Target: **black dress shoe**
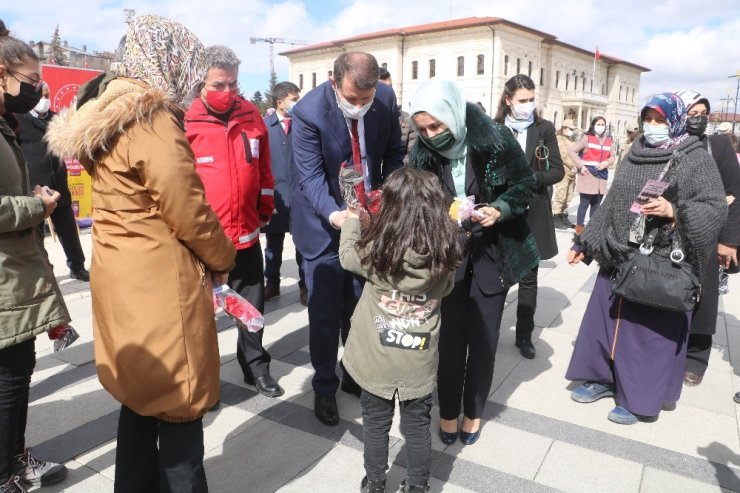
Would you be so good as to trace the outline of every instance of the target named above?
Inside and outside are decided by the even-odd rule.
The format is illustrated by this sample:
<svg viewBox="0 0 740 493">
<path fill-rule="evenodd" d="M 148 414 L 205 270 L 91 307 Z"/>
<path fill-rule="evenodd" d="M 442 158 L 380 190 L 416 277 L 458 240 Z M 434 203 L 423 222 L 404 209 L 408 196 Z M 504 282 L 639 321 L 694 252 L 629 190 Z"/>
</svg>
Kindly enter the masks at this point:
<svg viewBox="0 0 740 493">
<path fill-rule="evenodd" d="M 299 295 L 300 303 L 304 306 L 308 306 L 308 290 L 306 286 L 301 286 L 303 287 L 299 287 Z"/>
<path fill-rule="evenodd" d="M 530 359 L 534 359 L 536 355 L 536 351 L 532 342 L 530 341 L 517 341 L 515 344 L 519 349 L 521 355 L 525 358 Z"/>
<path fill-rule="evenodd" d="M 89 271 L 82 267 L 81 268 L 70 270 L 70 278 L 85 282 L 89 282 L 90 278 Z"/>
<path fill-rule="evenodd" d="M 315 397 L 314 411 L 317 418 L 323 423 L 330 426 L 336 426 L 339 422 L 338 409 L 335 396 L 324 396 L 316 394 Z"/>
<path fill-rule="evenodd" d="M 268 397 L 278 397 L 284 395 L 284 390 L 271 375 L 265 374 L 254 379 L 251 375 L 243 377 L 246 384 L 255 386 L 260 393 Z"/>
<path fill-rule="evenodd" d="M 360 397 L 362 390 L 361 388 L 354 380 L 347 376 L 345 376 L 342 380 L 340 388 L 344 392 Z"/>
</svg>

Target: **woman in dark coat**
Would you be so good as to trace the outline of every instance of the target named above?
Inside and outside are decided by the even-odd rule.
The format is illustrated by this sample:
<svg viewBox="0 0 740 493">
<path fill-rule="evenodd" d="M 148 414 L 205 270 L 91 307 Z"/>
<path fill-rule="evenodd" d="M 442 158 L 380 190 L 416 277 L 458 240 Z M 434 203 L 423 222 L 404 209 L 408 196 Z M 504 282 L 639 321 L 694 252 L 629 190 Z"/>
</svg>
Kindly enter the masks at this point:
<svg viewBox="0 0 740 493">
<path fill-rule="evenodd" d="M 534 93 L 535 85 L 531 78 L 522 74 L 513 77 L 506 82 L 494 121 L 505 125 L 509 128 L 524 151 L 536 180 L 535 193 L 530 201 L 527 216 L 528 225 L 533 234 L 541 259 L 547 260 L 557 255 L 558 251 L 551 206 L 552 186 L 562 180 L 565 175 L 553 124 L 539 117 L 537 113 Z M 538 276 L 538 266 L 536 266 L 519 281 L 516 332 L 516 344 L 522 356 L 531 359 L 535 357 L 536 353 L 531 337 L 534 329 L 534 317 L 537 302 Z"/>
<path fill-rule="evenodd" d="M 740 201 L 735 200 L 729 205 L 727 219 L 720 233 L 716 247 L 717 256 L 709 255 L 707 263 L 701 301 L 696 306 L 693 315 L 687 350 L 684 383 L 688 386 L 700 385 L 707 368 L 712 345 L 712 337 L 716 330 L 719 295 L 718 269 L 729 265 L 732 260 L 737 265 L 737 247 L 740 243 Z M 709 101 L 696 91 L 686 90 L 678 93 L 687 108 L 687 123 L 688 133 L 699 137 L 704 147 L 710 153 L 717 165 L 727 197 L 740 198 L 740 167 L 730 140 L 724 135 L 705 136 L 710 108 Z"/>
<path fill-rule="evenodd" d="M 438 372 L 438 390 L 440 409 L 440 439 L 447 444 L 453 443 L 458 435 L 458 421 L 462 404 L 463 418 L 460 437 L 465 445 L 474 443 L 480 435 L 480 419 L 490 391 L 501 319 L 508 289 L 539 264 L 539 255 L 524 216 L 536 182 L 520 147 L 506 127 L 493 122 L 474 104 L 466 102 L 459 88 L 450 81 L 432 79 L 421 84 L 411 102 L 412 121 L 419 137 L 409 157 L 409 167 L 435 172 L 450 200 L 472 196 L 478 205 L 477 213 L 464 220 L 455 214 L 461 225 L 461 238 L 465 242 L 463 262 L 456 272 L 454 291 L 442 301 L 442 319 L 440 333 L 440 362 Z"/>
<path fill-rule="evenodd" d="M 727 213 L 724 191 L 717 167 L 698 139 L 686 133 L 686 111 L 682 100 L 672 93 L 662 93 L 651 98 L 641 112 L 643 136 L 634 143 L 620 166 L 609 193 L 599 211 L 589 222 L 568 255 L 569 264 L 592 258 L 599 263 L 600 269 L 576 341 L 566 379 L 587 381 L 570 394 L 576 402 L 588 403 L 613 395 L 617 405 L 608 415 L 608 420 L 629 426 L 639 420 L 654 421 L 662 409 L 673 409 L 681 393 L 691 313 L 649 306 L 613 294 L 611 277 L 638 249 L 646 239 L 652 238 L 652 254 L 667 258 L 675 250 L 678 231 L 684 257 L 700 284 L 705 280 L 705 267 L 710 256 L 714 256 L 717 237 Z M 668 184 L 666 190 L 657 198 L 640 205 L 635 200 L 650 179 Z"/>
</svg>

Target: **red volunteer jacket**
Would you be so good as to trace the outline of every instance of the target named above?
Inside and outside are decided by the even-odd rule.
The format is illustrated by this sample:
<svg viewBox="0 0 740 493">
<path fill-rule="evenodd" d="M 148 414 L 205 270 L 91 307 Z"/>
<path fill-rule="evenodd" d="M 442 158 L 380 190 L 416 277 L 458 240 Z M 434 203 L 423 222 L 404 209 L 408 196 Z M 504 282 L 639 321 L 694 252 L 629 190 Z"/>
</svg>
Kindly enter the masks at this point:
<svg viewBox="0 0 740 493">
<path fill-rule="evenodd" d="M 227 123 L 209 113 L 201 99 L 197 97 L 185 116 L 186 134 L 196 158 L 196 169 L 205 187 L 206 198 L 220 219 L 226 233 L 238 250 L 250 247 L 259 240 L 259 221 L 269 221 L 274 209 L 274 183 L 271 168 L 267 129 L 257 107 L 238 96 Z"/>
</svg>

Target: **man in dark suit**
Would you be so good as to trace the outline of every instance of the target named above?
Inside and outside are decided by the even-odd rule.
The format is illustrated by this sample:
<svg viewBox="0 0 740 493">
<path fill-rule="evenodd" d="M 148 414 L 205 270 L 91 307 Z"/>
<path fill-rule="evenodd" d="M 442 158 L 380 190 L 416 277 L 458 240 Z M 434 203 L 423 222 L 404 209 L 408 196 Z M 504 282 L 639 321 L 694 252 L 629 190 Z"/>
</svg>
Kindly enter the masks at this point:
<svg viewBox="0 0 740 493">
<path fill-rule="evenodd" d="M 337 425 L 339 418 L 335 396 L 340 383 L 335 371 L 339 338 L 345 343 L 350 327 L 350 318 L 361 293 L 363 280 L 343 270 L 338 259 L 339 230 L 347 215 L 345 204 L 341 196 L 338 179 L 341 164 L 346 161 L 363 173 L 365 190 L 379 189 L 384 179 L 393 171 L 402 166 L 403 155 L 400 139 L 399 110 L 391 87 L 378 83 L 379 67 L 375 58 L 368 53 L 346 52 L 335 59 L 333 76 L 303 97 L 293 110 L 293 145 L 297 176 L 291 214 L 291 230 L 297 247 L 303 255 L 306 281 L 309 293 L 308 309 L 311 359 L 315 372 L 312 382 L 315 394 L 315 412 L 318 419 L 327 425 Z M 357 384 L 345 373 L 341 388 L 351 393 L 360 393 Z"/>
<path fill-rule="evenodd" d="M 84 264 L 85 258 L 81 244 L 72 205 L 72 200 L 67 181 L 67 169 L 63 160 L 49 153 L 44 137 L 49 123 L 56 113 L 50 111 L 49 87 L 45 84 L 42 88 L 42 97 L 34 110 L 26 114 L 17 115 L 19 122 L 18 140 L 27 162 L 31 186 L 47 186 L 61 194 L 57 207 L 51 215 L 50 219 L 60 240 L 67 259 L 67 264 L 70 269 L 70 278 L 89 283 L 90 275 Z M 38 227 L 43 231 L 43 224 Z"/>
<path fill-rule="evenodd" d="M 266 235 L 265 260 L 265 301 L 280 295 L 280 272 L 285 234 L 289 232 L 290 209 L 294 183 L 294 165 L 292 143 L 292 109 L 300 98 L 300 88 L 288 81 L 276 84 L 271 93 L 275 112 L 264 118 L 268 131 L 272 172 L 275 183 L 275 211 L 269 224 L 261 229 Z M 296 249 L 295 256 L 299 271 L 299 282 L 300 302 L 305 306 L 308 301 L 308 293 L 305 283 L 301 253 Z"/>
</svg>

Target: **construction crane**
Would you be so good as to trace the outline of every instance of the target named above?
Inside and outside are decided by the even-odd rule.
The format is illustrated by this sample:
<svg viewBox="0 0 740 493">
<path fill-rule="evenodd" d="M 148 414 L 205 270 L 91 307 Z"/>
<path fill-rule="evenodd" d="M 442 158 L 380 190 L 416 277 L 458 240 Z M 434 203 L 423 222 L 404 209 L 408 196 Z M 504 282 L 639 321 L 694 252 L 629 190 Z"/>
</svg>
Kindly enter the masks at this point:
<svg viewBox="0 0 740 493">
<path fill-rule="evenodd" d="M 308 45 L 312 43 L 304 41 L 292 40 L 280 38 L 270 37 L 268 38 L 250 37 L 250 43 L 255 44 L 259 42 L 269 43 L 270 72 L 271 76 L 276 73 L 274 63 L 274 44 L 304 45 Z"/>
</svg>

